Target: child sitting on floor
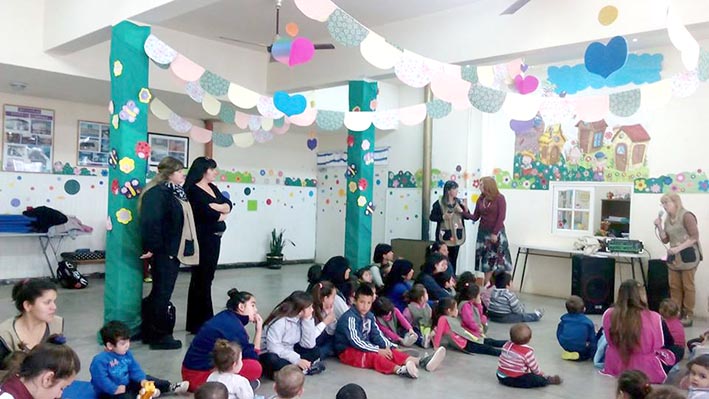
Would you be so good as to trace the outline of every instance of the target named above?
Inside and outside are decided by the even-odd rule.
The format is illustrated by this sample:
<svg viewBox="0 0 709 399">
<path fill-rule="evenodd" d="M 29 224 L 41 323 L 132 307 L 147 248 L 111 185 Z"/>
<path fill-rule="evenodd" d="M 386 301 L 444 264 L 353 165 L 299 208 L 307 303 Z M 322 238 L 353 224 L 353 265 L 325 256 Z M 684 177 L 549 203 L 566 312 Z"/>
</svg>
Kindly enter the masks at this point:
<svg viewBox="0 0 709 399">
<path fill-rule="evenodd" d="M 365 283 L 373 283 L 373 281 L 372 272 L 367 268 L 363 268 L 355 272 L 355 274 L 360 284 Z"/>
<path fill-rule="evenodd" d="M 305 380 L 304 375 L 301 369 L 294 365 L 289 365 L 284 367 L 274 375 L 274 380 L 275 382 L 274 389 L 277 394 L 269 399 L 296 399 L 302 397 L 304 390 L 304 384 Z"/>
<path fill-rule="evenodd" d="M 358 384 L 350 383 L 340 388 L 336 395 L 336 399 L 367 399 L 367 395 L 364 389 Z"/>
<path fill-rule="evenodd" d="M 125 323 L 118 321 L 110 321 L 100 329 L 100 334 L 105 350 L 94 357 L 90 365 L 91 383 L 100 398 L 111 398 L 134 399 L 139 393 L 147 381 L 152 381 L 156 389 L 155 397 L 167 392 L 186 393 L 190 384 L 186 381 L 182 381 L 176 384 L 172 384 L 168 381 L 159 379 L 146 375 L 130 351 L 130 329 Z"/>
<path fill-rule="evenodd" d="M 497 373 L 498 380 L 502 385 L 519 388 L 529 388 L 542 387 L 552 384 L 556 385 L 561 383 L 561 378 L 557 375 L 549 376 L 542 373 L 536 360 L 533 348 L 528 345 L 532 337 L 532 330 L 526 323 L 516 323 L 510 329 L 510 340 L 503 346 L 499 361 Z"/>
<path fill-rule="evenodd" d="M 418 336 L 413 329 L 411 325 L 405 318 L 401 312 L 393 304 L 387 297 L 380 296 L 373 302 L 372 311 L 376 318 L 377 325 L 386 338 L 397 344 L 405 346 L 411 346 L 416 343 Z"/>
<path fill-rule="evenodd" d="M 691 353 L 690 358 L 691 360 L 695 357 L 700 356 L 705 354 L 709 354 L 709 330 L 706 330 L 700 337 L 692 339 L 687 342 L 687 347 Z"/>
<path fill-rule="evenodd" d="M 434 275 L 434 279 L 438 284 L 440 286 L 452 296 L 457 295 L 454 288 L 456 283 L 455 278 L 449 271 L 445 271 Z"/>
<path fill-rule="evenodd" d="M 681 387 L 689 390 L 688 399 L 709 399 L 709 355 L 701 355 L 688 362 L 687 367 L 689 374 L 684 378 L 680 384 Z"/>
<path fill-rule="evenodd" d="M 404 311 L 404 316 L 412 326 L 419 338 L 416 342 L 425 349 L 430 347 L 430 343 L 433 336 L 432 331 L 432 309 L 428 302 L 429 300 L 427 292 L 425 288 L 422 284 L 415 284 L 412 288 L 406 295 L 406 298 L 409 303 Z"/>
<path fill-rule="evenodd" d="M 681 319 L 681 310 L 675 301 L 669 298 L 666 298 L 660 303 L 659 312 L 668 328 L 670 334 L 674 340 L 672 352 L 681 355 L 676 359 L 678 363 L 684 356 L 684 348 L 686 344 L 686 337 L 683 325 Z"/>
<path fill-rule="evenodd" d="M 477 285 L 474 280 L 460 279 L 456 289 L 458 293 L 456 300 L 458 301 L 458 312 L 461 322 L 462 327 L 473 336 L 477 338 L 476 345 L 482 344 L 491 348 L 486 348 L 484 352 L 492 354 L 499 355 L 499 349 L 495 350 L 490 349 L 492 348 L 500 348 L 505 344 L 506 340 L 498 340 L 486 337 L 487 327 L 487 318 L 484 314 L 480 297 L 480 286 Z"/>
<path fill-rule="evenodd" d="M 394 349 L 395 345 L 385 338 L 377 326 L 374 316 L 370 311 L 374 297 L 373 289 L 369 285 L 363 284 L 356 290 L 354 306 L 338 319 L 335 337 L 335 350 L 341 362 L 354 367 L 374 369 L 382 374 L 395 374 L 412 378 L 418 378 L 418 371 L 417 364 L 429 371 L 434 371 L 441 363 L 445 355 L 445 351 L 438 350 L 431 355 L 420 359 Z"/>
<path fill-rule="evenodd" d="M 595 355 L 597 347 L 597 337 L 594 324 L 584 313 L 585 309 L 583 299 L 573 294 L 566 302 L 567 314 L 562 315 L 556 331 L 556 335 L 559 343 L 563 350 L 561 357 L 565 360 L 573 360 L 584 361 L 591 358 Z"/>
<path fill-rule="evenodd" d="M 488 316 L 491 321 L 502 323 L 534 322 L 540 320 L 543 315 L 543 309 L 536 309 L 533 313 L 525 313 L 525 309 L 516 294 L 511 291 L 511 284 L 512 276 L 506 272 L 495 277 L 495 288 L 492 292 L 488 309 Z"/>
<path fill-rule="evenodd" d="M 227 387 L 223 383 L 219 382 L 207 382 L 202 385 L 196 390 L 194 395 L 194 399 L 229 399 L 229 393 Z"/>
<path fill-rule="evenodd" d="M 617 399 L 645 399 L 646 397 L 652 390 L 648 377 L 641 371 L 637 370 L 627 370 L 620 375 L 618 379 L 616 394 Z"/>
<path fill-rule="evenodd" d="M 237 343 L 228 341 L 223 339 L 217 339 L 213 353 L 213 360 L 216 370 L 211 373 L 206 381 L 211 382 L 220 382 L 227 387 L 229 399 L 254 399 L 254 393 L 249 381 L 244 377 L 238 374 L 243 365 L 241 348 Z"/>
<path fill-rule="evenodd" d="M 433 319 L 436 324 L 433 342 L 434 348 L 439 348 L 443 345 L 455 348 L 469 354 L 475 353 L 495 356 L 499 356 L 501 352 L 500 347 L 505 343 L 502 341 L 491 340 L 486 345 L 484 338 L 474 336 L 464 329 L 458 317 L 458 307 L 455 301 L 451 298 L 442 298 L 437 304 L 434 312 Z"/>
</svg>

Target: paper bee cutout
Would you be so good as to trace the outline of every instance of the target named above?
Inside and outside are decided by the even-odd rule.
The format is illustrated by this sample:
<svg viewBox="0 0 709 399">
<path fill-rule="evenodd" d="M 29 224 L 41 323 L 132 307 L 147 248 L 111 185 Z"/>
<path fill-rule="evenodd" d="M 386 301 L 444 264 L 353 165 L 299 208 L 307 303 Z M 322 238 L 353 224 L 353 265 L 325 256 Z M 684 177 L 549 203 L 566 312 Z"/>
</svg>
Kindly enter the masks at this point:
<svg viewBox="0 0 709 399">
<path fill-rule="evenodd" d="M 365 215 L 370 216 L 373 214 L 376 208 L 374 204 L 370 201 L 367 205 L 365 209 Z"/>
<path fill-rule="evenodd" d="M 346 176 L 351 178 L 355 176 L 357 173 L 357 169 L 355 164 L 350 164 L 347 168 L 347 170 L 345 174 Z"/>
<path fill-rule="evenodd" d="M 114 169 L 116 168 L 118 163 L 118 159 L 117 150 L 114 148 L 110 151 L 108 163 Z"/>
</svg>

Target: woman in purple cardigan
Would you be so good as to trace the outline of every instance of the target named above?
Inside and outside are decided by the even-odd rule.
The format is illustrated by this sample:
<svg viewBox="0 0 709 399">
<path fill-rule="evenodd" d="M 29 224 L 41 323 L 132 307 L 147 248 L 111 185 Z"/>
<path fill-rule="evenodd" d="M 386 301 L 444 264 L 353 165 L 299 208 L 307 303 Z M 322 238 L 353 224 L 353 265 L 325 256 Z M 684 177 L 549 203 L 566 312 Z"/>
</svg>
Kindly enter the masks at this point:
<svg viewBox="0 0 709 399">
<path fill-rule="evenodd" d="M 473 221 L 480 220 L 476 244 L 475 270 L 485 272 L 485 284 L 489 281 L 490 277 L 495 270 L 502 269 L 508 272 L 512 271 L 512 264 L 509 249 L 509 243 L 504 226 L 504 222 L 506 215 L 506 202 L 504 197 L 499 191 L 495 180 L 491 177 L 482 177 L 480 181 L 481 195 L 477 201 L 472 217 Z"/>
</svg>

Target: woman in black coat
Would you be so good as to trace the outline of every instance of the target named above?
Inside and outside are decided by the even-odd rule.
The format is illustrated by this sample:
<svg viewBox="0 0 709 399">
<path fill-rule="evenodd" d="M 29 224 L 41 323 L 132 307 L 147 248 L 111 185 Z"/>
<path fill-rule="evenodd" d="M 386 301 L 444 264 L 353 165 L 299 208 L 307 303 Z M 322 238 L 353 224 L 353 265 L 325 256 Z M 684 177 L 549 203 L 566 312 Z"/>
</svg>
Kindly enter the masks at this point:
<svg viewBox="0 0 709 399">
<path fill-rule="evenodd" d="M 194 226 L 191 209 L 187 202 L 187 197 L 182 186 L 185 180 L 183 163 L 174 158 L 165 156 L 158 166 L 158 174 L 145 188 L 141 196 L 140 209 L 141 213 L 140 224 L 142 238 L 143 252 L 141 259 L 151 259 L 153 282 L 151 292 L 143 301 L 142 341 L 150 345 L 150 349 L 181 349 L 181 342 L 173 337 L 175 310 L 170 301 L 178 274 L 181 261 L 193 256 L 197 250 L 191 237 L 182 238 L 187 230 L 185 226 Z"/>
<path fill-rule="evenodd" d="M 226 228 L 225 220 L 232 209 L 232 204 L 213 183 L 218 173 L 217 164 L 212 158 L 198 157 L 193 162 L 188 173 L 185 185 L 188 198 L 195 216 L 198 243 L 200 248 L 199 265 L 191 269 L 191 277 L 187 303 L 186 330 L 195 335 L 204 323 L 214 317 L 211 290 L 220 252 L 221 238 Z"/>
</svg>

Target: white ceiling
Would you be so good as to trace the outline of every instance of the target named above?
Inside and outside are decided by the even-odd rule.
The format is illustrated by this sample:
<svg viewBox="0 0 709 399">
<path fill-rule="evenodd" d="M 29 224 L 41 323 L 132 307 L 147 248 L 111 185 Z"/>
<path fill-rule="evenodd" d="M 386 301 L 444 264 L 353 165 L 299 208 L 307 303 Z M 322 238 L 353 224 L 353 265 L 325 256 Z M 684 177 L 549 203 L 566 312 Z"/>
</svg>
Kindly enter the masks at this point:
<svg viewBox="0 0 709 399">
<path fill-rule="evenodd" d="M 187 14 L 161 22 L 160 26 L 217 41 L 222 36 L 263 44 L 270 44 L 274 38 L 275 28 L 275 0 L 222 0 Z M 335 0 L 336 4 L 368 27 L 372 27 L 413 18 L 469 4 L 481 0 Z M 284 0 L 281 10 L 281 30 L 283 34 L 285 23 L 294 22 L 300 26 L 300 36 L 315 38 L 328 37 L 326 25 L 309 19 L 299 11 L 292 0 Z M 498 0 L 502 10 L 515 0 Z"/>
</svg>

